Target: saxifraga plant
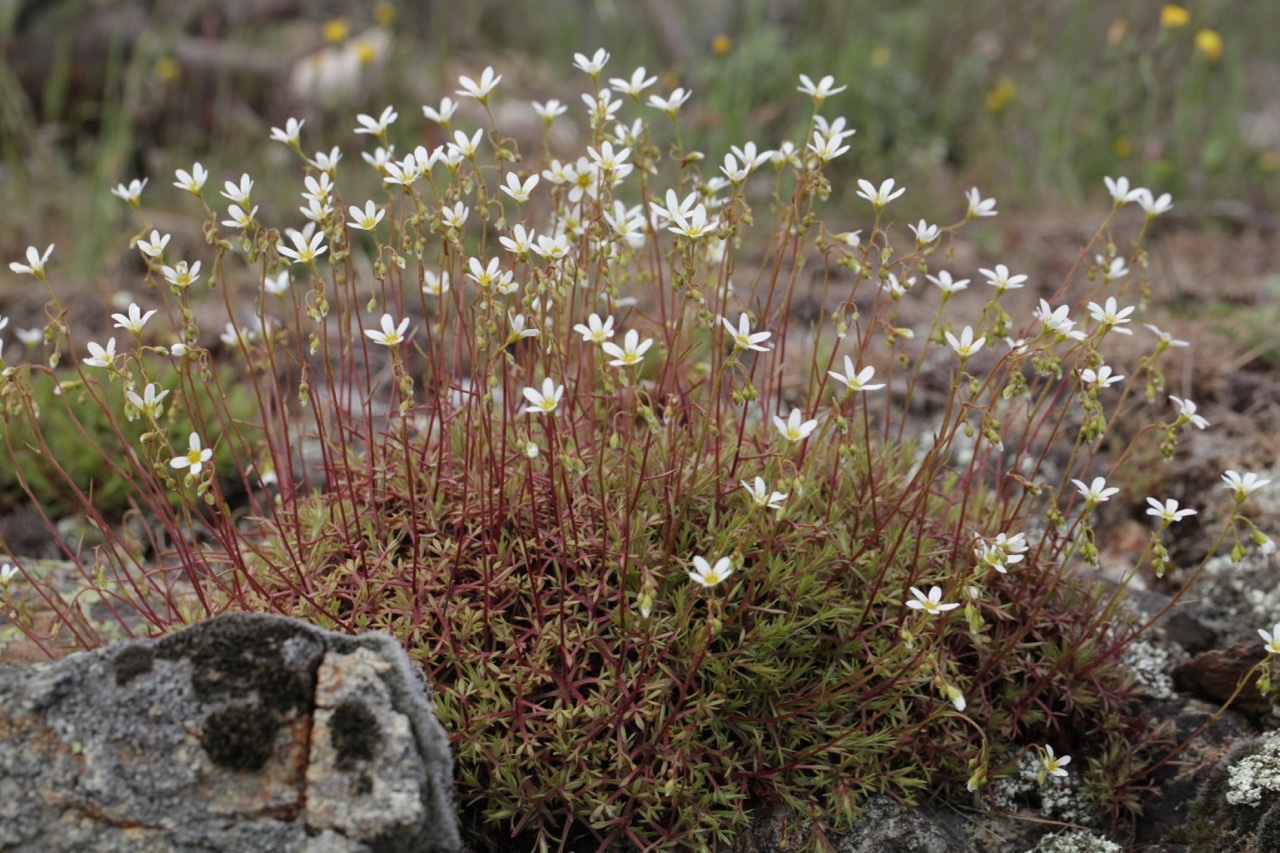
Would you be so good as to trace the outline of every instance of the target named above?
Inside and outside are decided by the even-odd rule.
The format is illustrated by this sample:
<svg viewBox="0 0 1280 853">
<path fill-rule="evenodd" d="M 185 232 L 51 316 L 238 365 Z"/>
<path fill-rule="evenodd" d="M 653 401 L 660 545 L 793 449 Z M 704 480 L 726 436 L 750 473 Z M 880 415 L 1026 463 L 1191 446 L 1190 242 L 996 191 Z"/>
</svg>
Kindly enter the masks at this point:
<svg viewBox="0 0 1280 853">
<path fill-rule="evenodd" d="M 1148 226 L 1170 201 L 1108 179 L 1115 204 L 1053 301 L 1015 320 L 1001 302 L 1027 279 L 1001 266 L 981 271 L 990 298 L 968 303 L 967 284 L 940 267 L 962 228 L 997 211 L 975 188 L 949 225 L 914 224 L 905 246 L 883 213 L 903 189 L 859 181 L 871 218 L 863 233 L 831 231 L 818 214 L 830 189 L 823 166 L 846 152 L 853 130 L 819 112 L 842 88 L 801 78 L 815 112 L 807 140 L 764 152 L 748 141 L 711 167 L 681 144 L 679 114 L 689 92 L 654 95 L 644 69 L 602 85 L 603 51 L 574 63 L 588 75 L 589 148 L 573 161 L 554 160 L 544 135 L 540 168 L 530 168 L 489 109 L 499 77 L 461 78 L 460 100 L 423 108 L 453 141 L 397 157 L 390 139 L 396 111 L 358 118 L 386 200 L 347 205 L 338 192 L 340 150 L 304 155 L 297 121 L 272 133 L 303 161 L 307 227 L 282 234 L 257 219 L 250 176 L 225 183 L 226 212 L 214 211 L 200 164 L 176 178 L 204 206 L 209 282 L 221 289 L 231 320 L 225 336 L 259 407 L 251 423 L 228 412 L 191 306 L 200 288 L 197 261 L 170 258 L 139 202 L 141 183 L 115 189 L 144 219 L 137 239 L 166 331 L 138 311 L 118 318 L 135 345 L 80 343 L 51 286 L 51 338 L 74 355 L 86 389 L 126 388 L 148 430 L 115 465 L 157 535 L 141 556 L 105 523 L 101 550 L 67 556 L 115 608 L 136 610 L 153 634 L 227 609 L 268 610 L 345 631 L 384 630 L 396 636 L 428 673 L 455 749 L 461 810 L 476 834 L 517 837 L 534 848 L 693 849 L 728 845 L 760 804 L 787 803 L 823 831 L 848 825 L 866 796 L 977 798 L 1031 750 L 1049 783 L 1072 786 L 1099 815 L 1130 811 L 1165 740 L 1136 710 L 1131 679 L 1117 663 L 1126 642 L 1145 628 L 1081 569 L 1098 560 L 1091 517 L 1136 443 L 1154 435 L 1172 456 L 1179 431 L 1202 423 L 1189 400 L 1164 404 L 1160 356 L 1181 343 L 1155 328 L 1152 347 L 1127 378 L 1103 363 L 1109 337 L 1130 333 L 1134 310 L 1115 301 L 1149 289 L 1141 238 L 1121 254 L 1111 228 L 1129 202 L 1142 206 Z M 1166 568 L 1165 529 L 1192 511 L 1150 498 L 1158 524 L 1143 562 Z M 10 419 L 46 373 L 32 365 L 5 372 Z M 1238 498 L 1218 541 L 1270 543 L 1239 511 L 1256 478 Z M 23 579 L 69 625 L 75 606 L 19 567 Z M 1099 451 L 1120 418 L 1146 422 L 1128 446 Z M 905 301 L 934 302 L 933 321 L 915 329 L 898 318 Z M 14 269 L 46 281 L 48 254 L 34 249 Z M 1089 319 L 1075 320 L 1064 294 L 1083 279 Z M 567 108 L 553 101 L 534 105 L 548 129 Z M 238 293 L 241 270 L 264 284 L 252 300 Z M 811 321 L 792 309 L 804 294 L 822 307 Z M 161 365 L 178 369 L 174 388 L 154 386 Z M 146 386 L 173 394 L 165 404 L 147 405 Z M 87 647 L 100 640 L 80 625 L 73 640 Z M 191 436 L 173 442 L 161 421 Z M 215 444 L 233 463 L 212 462 Z"/>
</svg>

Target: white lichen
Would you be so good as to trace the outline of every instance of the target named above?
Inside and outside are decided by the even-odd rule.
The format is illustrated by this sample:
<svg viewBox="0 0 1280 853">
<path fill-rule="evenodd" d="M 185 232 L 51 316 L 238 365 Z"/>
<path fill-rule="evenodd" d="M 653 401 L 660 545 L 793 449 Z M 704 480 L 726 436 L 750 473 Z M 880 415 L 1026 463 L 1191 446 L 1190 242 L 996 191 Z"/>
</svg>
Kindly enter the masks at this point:
<svg viewBox="0 0 1280 853">
<path fill-rule="evenodd" d="M 1073 830 L 1068 832 L 1050 834 L 1043 837 L 1035 848 L 1026 853 L 1123 853 L 1123 847 L 1105 838 L 1083 830 Z"/>
<path fill-rule="evenodd" d="M 1011 773 L 991 780 L 991 791 L 995 805 L 1002 810 L 1012 812 L 1024 811 L 1038 801 L 1038 813 L 1044 817 L 1084 826 L 1096 824 L 1098 819 L 1097 809 L 1088 802 L 1083 792 L 1078 773 L 1071 772 L 1067 777 L 1046 775 L 1035 753 L 1029 750 L 1022 755 Z"/>
<path fill-rule="evenodd" d="M 1154 699 L 1173 699 L 1176 695 L 1171 674 L 1172 667 L 1168 652 L 1143 639 L 1131 640 L 1124 646 L 1119 662 L 1121 666 L 1134 676 L 1136 687 L 1147 696 Z"/>
<path fill-rule="evenodd" d="M 1228 769 L 1228 787 L 1226 799 L 1231 805 L 1260 806 L 1264 792 L 1280 792 L 1280 731 L 1272 731 L 1262 736 L 1260 750 L 1234 763 Z"/>
</svg>

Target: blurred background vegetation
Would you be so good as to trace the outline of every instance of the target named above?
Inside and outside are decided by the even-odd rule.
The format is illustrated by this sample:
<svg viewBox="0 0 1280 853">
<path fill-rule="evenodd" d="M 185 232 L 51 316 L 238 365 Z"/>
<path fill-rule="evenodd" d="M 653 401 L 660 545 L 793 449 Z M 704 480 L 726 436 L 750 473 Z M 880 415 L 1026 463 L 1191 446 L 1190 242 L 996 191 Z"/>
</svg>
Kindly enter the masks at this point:
<svg viewBox="0 0 1280 853">
<path fill-rule="evenodd" d="M 893 178 L 910 189 L 893 211 L 900 222 L 958 220 L 969 185 L 999 199 L 1004 228 L 1099 209 L 1103 175 L 1121 175 L 1175 197 L 1175 211 L 1161 220 L 1213 229 L 1276 231 L 1280 165 L 1280 4 L 1250 0 L 1197 0 L 1178 5 L 1142 0 L 974 0 L 961 8 L 945 0 L 906 0 L 890 5 L 852 0 L 473 0 L 469 2 L 338 0 L 0 0 L 0 257 L 21 258 L 26 246 L 56 243 L 59 275 L 109 298 L 140 281 L 141 262 L 123 237 L 137 227 L 131 210 L 107 191 L 121 181 L 150 177 L 142 208 L 148 222 L 174 234 L 177 254 L 197 252 L 204 240 L 185 193 L 170 187 L 172 171 L 200 159 L 213 173 L 208 196 L 223 206 L 214 188 L 246 171 L 255 177 L 264 221 L 294 222 L 300 165 L 284 146 L 268 142 L 270 127 L 304 117 L 303 150 L 341 146 L 350 161 L 372 146 L 352 132 L 355 114 L 394 105 L 402 116 L 391 132 L 399 153 L 444 141 L 443 133 L 419 111 L 456 92 L 458 74 L 478 75 L 488 64 L 504 76 L 497 99 L 501 128 L 536 158 L 541 127 L 527 102 L 559 97 L 571 110 L 557 125 L 560 155 L 578 156 L 586 134 L 581 95 L 591 84 L 572 64 L 572 54 L 604 47 L 613 55 L 601 78 L 628 77 L 639 64 L 660 77 L 650 93 L 689 87 L 694 96 L 681 113 L 683 143 L 718 161 L 731 145 L 753 140 L 764 150 L 786 139 L 803 144 L 812 104 L 796 90 L 798 75 L 832 76 L 848 89 L 828 100 L 822 112 L 857 129 L 850 152 L 834 163 L 834 225 L 857 228 L 868 211 L 853 195 L 856 178 Z M 0 287 L 0 309 L 21 315 L 41 312 L 45 295 L 10 276 Z M 371 169 L 342 172 L 345 194 L 378 191 Z M 471 103 L 454 124 L 468 130 L 485 125 Z M 637 108 L 626 103 L 618 115 L 630 122 Z"/>
</svg>

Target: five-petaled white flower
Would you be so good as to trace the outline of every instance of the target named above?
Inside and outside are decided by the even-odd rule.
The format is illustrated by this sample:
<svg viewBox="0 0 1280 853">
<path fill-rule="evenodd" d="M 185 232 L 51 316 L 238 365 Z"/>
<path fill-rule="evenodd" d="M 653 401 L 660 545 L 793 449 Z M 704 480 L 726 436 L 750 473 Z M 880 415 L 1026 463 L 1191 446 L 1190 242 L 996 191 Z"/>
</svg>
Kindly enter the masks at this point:
<svg viewBox="0 0 1280 853">
<path fill-rule="evenodd" d="M 135 392 L 131 390 L 126 391 L 126 397 L 131 405 L 146 417 L 152 420 L 158 419 L 162 411 L 161 403 L 169 393 L 168 389 L 157 393 L 157 386 L 153 383 L 148 383 L 144 389 L 144 393 L 141 397 Z"/>
<path fill-rule="evenodd" d="M 128 314 L 113 313 L 112 318 L 117 321 L 114 326 L 125 329 L 135 335 L 140 334 L 147 321 L 158 312 L 155 308 L 143 314 L 137 303 L 131 303 L 128 308 Z"/>
<path fill-rule="evenodd" d="M 565 389 L 563 385 L 557 386 L 552 379 L 548 377 L 543 380 L 541 391 L 531 387 L 524 388 L 522 394 L 529 404 L 523 409 L 522 413 L 540 414 L 553 412 L 556 408 L 563 396 Z"/>
<path fill-rule="evenodd" d="M 850 146 L 843 144 L 843 137 L 838 134 L 825 134 L 819 130 L 814 130 L 813 139 L 806 147 L 815 154 L 819 159 L 824 164 L 848 151 Z"/>
<path fill-rule="evenodd" d="M 939 226 L 928 224 L 925 219 L 920 219 L 918 224 L 908 226 L 915 236 L 916 240 L 917 248 L 923 248 L 928 245 L 937 240 L 940 235 L 941 231 Z"/>
<path fill-rule="evenodd" d="M 1258 474 L 1251 472 L 1247 472 L 1242 475 L 1234 470 L 1227 470 L 1221 477 L 1226 488 L 1232 490 L 1236 501 L 1243 502 L 1249 495 L 1267 485 L 1272 481 L 1260 478 Z"/>
<path fill-rule="evenodd" d="M 1107 501 L 1121 490 L 1117 487 L 1108 487 L 1104 477 L 1095 477 L 1089 485 L 1078 479 L 1071 480 L 1086 501 L 1087 508 L 1091 509 L 1099 503 Z"/>
<path fill-rule="evenodd" d="M 208 177 L 208 173 L 200 162 L 196 162 L 190 173 L 182 169 L 176 169 L 175 174 L 178 180 L 173 185 L 181 189 L 185 189 L 193 195 L 200 196 L 204 185 Z"/>
<path fill-rule="evenodd" d="M 396 347 L 405 340 L 405 332 L 409 324 L 409 318 L 403 318 L 397 326 L 393 317 L 389 314 L 384 314 L 381 319 L 381 330 L 366 329 L 365 334 L 376 343 L 382 345 L 390 347 Z"/>
<path fill-rule="evenodd" d="M 251 192 L 254 182 L 248 174 L 243 173 L 239 185 L 229 180 L 224 182 L 224 189 L 220 194 L 225 198 L 234 203 L 247 206 L 250 201 Z"/>
<path fill-rule="evenodd" d="M 907 606 L 931 615 L 943 613 L 959 607 L 959 603 L 942 603 L 943 590 L 935 584 L 927 595 L 914 586 L 909 589 L 914 599 L 906 601 Z"/>
<path fill-rule="evenodd" d="M 996 206 L 997 202 L 994 198 L 983 199 L 978 187 L 973 187 L 965 193 L 968 205 L 966 214 L 970 218 L 997 216 Z"/>
<path fill-rule="evenodd" d="M 905 192 L 905 188 L 899 188 L 895 191 L 895 182 L 894 178 L 888 178 L 877 188 L 870 182 L 864 179 L 858 179 L 859 190 L 857 195 L 871 202 L 877 210 L 881 209 L 891 201 L 899 197 Z"/>
<path fill-rule="evenodd" d="M 287 268 L 274 275 L 268 275 L 264 277 L 263 284 L 264 292 L 271 295 L 282 296 L 288 292 L 291 282 Z"/>
<path fill-rule="evenodd" d="M 980 350 L 985 345 L 985 337 L 980 337 L 975 340 L 972 327 L 965 325 L 958 339 L 950 330 L 945 333 L 946 340 L 960 357 L 963 362 Z"/>
<path fill-rule="evenodd" d="M 10 585 L 19 575 L 19 569 L 15 566 L 9 563 L 5 563 L 0 568 L 0 591 L 7 590 Z"/>
<path fill-rule="evenodd" d="M 108 340 L 108 345 L 104 348 L 95 342 L 89 342 L 87 346 L 91 354 L 89 358 L 84 359 L 84 364 L 96 367 L 113 368 L 117 356 L 115 338 Z"/>
<path fill-rule="evenodd" d="M 303 233 L 296 231 L 290 231 L 289 236 L 294 244 L 293 248 L 285 246 L 282 242 L 277 244 L 277 251 L 280 255 L 291 259 L 295 263 L 309 264 L 326 252 L 328 247 L 323 245 L 325 233 L 318 231 L 313 234 L 309 241 Z"/>
<path fill-rule="evenodd" d="M 667 230 L 684 236 L 691 240 L 697 240 L 718 229 L 720 224 L 718 219 L 709 218 L 704 204 L 698 203 L 687 218 L 677 212 Z"/>
<path fill-rule="evenodd" d="M 1039 760 L 1044 772 L 1050 775 L 1060 777 L 1066 777 L 1069 773 L 1064 767 L 1072 761 L 1071 756 L 1068 755 L 1056 756 L 1053 747 L 1049 745 L 1045 745 L 1043 754 L 1039 758 Z"/>
<path fill-rule="evenodd" d="M 271 140 L 281 142 L 292 147 L 297 148 L 299 144 L 299 137 L 301 128 L 305 123 L 305 119 L 300 121 L 292 117 L 287 120 L 285 129 L 274 127 L 271 130 Z"/>
<path fill-rule="evenodd" d="M 1111 367 L 1105 364 L 1098 367 L 1096 371 L 1090 368 L 1084 368 L 1079 371 L 1080 379 L 1086 384 L 1105 388 L 1122 381 L 1125 377 L 1121 375 L 1113 375 Z"/>
<path fill-rule="evenodd" d="M 1197 514 L 1197 510 L 1188 508 L 1179 509 L 1179 502 L 1175 499 L 1167 499 L 1162 503 L 1154 497 L 1148 497 L 1146 502 L 1150 505 L 1145 514 L 1159 518 L 1166 525 L 1179 521 L 1183 518 Z"/>
<path fill-rule="evenodd" d="M 161 271 L 167 282 L 175 289 L 186 289 L 198 280 L 201 268 L 201 261 L 196 261 L 189 266 L 186 261 L 178 261 L 174 267 L 163 265 Z"/>
<path fill-rule="evenodd" d="M 786 422 L 778 414 L 773 417 L 774 424 L 786 440 L 793 442 L 802 441 L 816 429 L 818 422 L 815 418 L 804 422 L 802 409 L 792 409 Z"/>
<path fill-rule="evenodd" d="M 771 348 L 760 345 L 771 337 L 772 333 L 767 331 L 752 333 L 750 326 L 750 321 L 747 313 L 741 313 L 737 328 L 725 317 L 721 317 L 721 322 L 729 332 L 733 339 L 735 349 L 741 349 L 767 352 Z"/>
<path fill-rule="evenodd" d="M 762 477 L 757 476 L 753 484 L 746 481 L 740 481 L 743 488 L 747 490 L 751 497 L 754 506 L 760 508 L 781 509 L 781 503 L 788 497 L 787 493 L 782 493 L 770 490 Z"/>
<path fill-rule="evenodd" d="M 1273 633 L 1269 632 L 1264 629 L 1258 629 L 1258 633 L 1264 641 L 1266 652 L 1270 655 L 1280 655 L 1280 622 L 1273 627 Z"/>
<path fill-rule="evenodd" d="M 1156 198 L 1151 191 L 1145 188 L 1140 188 L 1135 191 L 1135 200 L 1144 210 L 1147 218 L 1154 218 L 1168 211 L 1173 207 L 1172 198 L 1169 193 L 1165 193 Z"/>
<path fill-rule="evenodd" d="M 1131 201 L 1137 200 L 1139 191 L 1138 189 L 1131 190 L 1128 178 L 1123 176 L 1113 180 L 1110 176 L 1106 176 L 1103 181 L 1113 199 L 1115 207 L 1120 207 Z"/>
<path fill-rule="evenodd" d="M 192 432 L 189 437 L 188 451 L 184 454 L 171 459 L 170 464 L 174 469 L 189 469 L 190 475 L 198 475 L 203 468 L 204 464 L 210 461 L 213 455 L 212 448 L 203 448 L 200 437 L 197 433 Z"/>
<path fill-rule="evenodd" d="M 574 66 L 590 75 L 593 79 L 597 77 L 610 58 L 610 54 L 602 48 L 596 50 L 590 60 L 582 53 L 574 53 Z"/>
<path fill-rule="evenodd" d="M 458 107 L 458 103 L 451 98 L 445 95 L 442 99 L 439 109 L 424 105 L 422 109 L 425 117 L 444 127 L 448 127 L 454 114 Z"/>
<path fill-rule="evenodd" d="M 239 204 L 232 203 L 228 208 L 228 216 L 231 218 L 221 221 L 223 225 L 230 228 L 236 228 L 242 230 L 247 230 L 252 226 L 258 207 L 254 205 L 249 211 L 245 211 Z"/>
<path fill-rule="evenodd" d="M 968 288 L 969 279 L 954 280 L 950 272 L 945 270 L 940 270 L 937 276 L 931 275 L 926 275 L 927 279 L 941 290 L 945 294 L 951 294 Z"/>
<path fill-rule="evenodd" d="M 637 99 L 643 90 L 654 84 L 657 80 L 656 76 L 646 76 L 646 70 L 645 66 L 640 66 L 633 73 L 630 79 L 613 78 L 609 81 L 611 88 L 620 93 Z"/>
<path fill-rule="evenodd" d="M 447 227 L 456 230 L 461 230 L 465 224 L 469 215 L 469 209 L 460 200 L 451 208 L 446 206 L 442 208 L 441 212 L 442 220 Z"/>
<path fill-rule="evenodd" d="M 393 107 L 387 105 L 377 119 L 365 114 L 357 114 L 357 120 L 360 126 L 353 131 L 357 134 L 368 134 L 380 137 L 384 137 L 389 125 L 395 122 L 398 116 Z"/>
<path fill-rule="evenodd" d="M 423 270 L 424 282 L 422 286 L 422 290 L 425 294 L 438 297 L 448 292 L 450 288 L 450 274 L 446 271 L 439 273 L 429 270 Z"/>
<path fill-rule="evenodd" d="M 566 113 L 568 108 L 557 99 L 550 99 L 545 104 L 537 101 L 531 102 L 532 107 L 536 114 L 542 118 L 545 124 L 549 126 L 557 117 Z"/>
<path fill-rule="evenodd" d="M 162 254 L 165 248 L 171 239 L 171 235 L 167 234 L 162 235 L 156 230 L 152 230 L 149 239 L 145 238 L 139 239 L 137 243 L 138 248 L 147 256 L 151 258 L 159 258 Z"/>
<path fill-rule="evenodd" d="M 997 293 L 1002 293 L 1007 290 L 1014 289 L 1021 289 L 1028 278 L 1027 274 L 1011 275 L 1007 265 L 997 264 L 994 270 L 983 268 L 978 271 L 988 280 L 988 284 L 997 288 Z"/>
<path fill-rule="evenodd" d="M 720 557 L 713 566 L 704 558 L 700 556 L 694 556 L 693 561 L 695 569 L 689 572 L 689 576 L 693 581 L 706 588 L 712 587 L 727 579 L 734 571 L 730 557 Z"/>
<path fill-rule="evenodd" d="M 30 274 L 42 279 L 44 278 L 44 266 L 53 251 L 54 244 L 49 244 L 44 253 L 39 253 L 35 246 L 28 246 L 25 257 L 28 263 L 11 262 L 9 266 L 12 271 L 19 274 Z"/>
<path fill-rule="evenodd" d="M 355 206 L 350 206 L 348 223 L 350 227 L 368 231 L 374 230 L 384 217 L 386 211 L 378 208 L 373 200 L 368 200 L 363 210 Z"/>
<path fill-rule="evenodd" d="M 644 354 L 654 343 L 653 339 L 646 339 L 641 343 L 637 330 L 629 330 L 624 337 L 624 343 L 621 347 L 611 342 L 606 341 L 601 343 L 601 347 L 606 354 L 613 357 L 609 365 L 619 367 L 628 367 L 642 363 Z"/>
<path fill-rule="evenodd" d="M 1201 430 L 1207 428 L 1210 424 L 1204 417 L 1197 414 L 1197 407 L 1195 403 L 1188 399 L 1184 399 L 1174 395 L 1170 395 L 1170 400 L 1174 402 L 1178 407 L 1179 415 L 1178 422 L 1189 422 Z"/>
<path fill-rule="evenodd" d="M 1132 305 L 1119 310 L 1115 297 L 1108 297 L 1104 306 L 1091 301 L 1087 306 L 1094 320 L 1100 323 L 1104 330 L 1108 329 L 1113 330 L 1118 334 L 1131 335 L 1132 331 L 1122 326 L 1130 322 L 1128 317 L 1135 310 Z"/>
<path fill-rule="evenodd" d="M 859 372 L 855 372 L 854 362 L 847 354 L 844 358 L 845 374 L 834 371 L 828 371 L 829 375 L 847 386 L 849 392 L 860 392 L 880 389 L 885 387 L 884 383 L 869 384 L 875 373 L 874 366 L 866 366 Z"/>
<path fill-rule="evenodd" d="M 539 182 L 539 175 L 531 174 L 522 184 L 516 172 L 507 172 L 505 185 L 501 187 L 502 191 L 518 203 L 522 205 L 528 201 L 533 190 Z"/>
<path fill-rule="evenodd" d="M 139 205 L 141 193 L 145 187 L 149 179 L 133 179 L 127 186 L 121 183 L 111 190 L 112 194 L 120 198 L 136 209 Z"/>
<path fill-rule="evenodd" d="M 797 91 L 808 95 L 814 100 L 815 105 L 819 105 L 828 97 L 845 90 L 847 86 L 834 87 L 835 81 L 833 75 L 826 75 L 815 85 L 811 78 L 802 73 L 799 78 L 802 84 L 797 87 Z"/>
<path fill-rule="evenodd" d="M 576 324 L 573 329 L 581 334 L 585 342 L 602 344 L 614 336 L 614 317 L 608 316 L 603 322 L 598 314 L 592 313 L 588 318 L 588 324 Z"/>
<path fill-rule="evenodd" d="M 1189 342 L 1182 340 L 1174 339 L 1171 333 L 1162 330 L 1152 324 L 1147 323 L 1143 326 L 1158 337 L 1160 341 L 1159 348 L 1162 350 L 1169 347 L 1180 348 L 1189 347 Z"/>
<path fill-rule="evenodd" d="M 678 86 L 667 99 L 656 95 L 649 95 L 648 105 L 660 109 L 667 113 L 673 120 L 683 105 L 693 93 Z"/>
<path fill-rule="evenodd" d="M 487 102 L 488 97 L 496 86 L 502 79 L 502 75 L 495 75 L 493 67 L 486 67 L 478 83 L 466 75 L 460 76 L 459 83 L 463 88 L 454 92 L 461 96 L 473 98 L 483 103 Z"/>
</svg>

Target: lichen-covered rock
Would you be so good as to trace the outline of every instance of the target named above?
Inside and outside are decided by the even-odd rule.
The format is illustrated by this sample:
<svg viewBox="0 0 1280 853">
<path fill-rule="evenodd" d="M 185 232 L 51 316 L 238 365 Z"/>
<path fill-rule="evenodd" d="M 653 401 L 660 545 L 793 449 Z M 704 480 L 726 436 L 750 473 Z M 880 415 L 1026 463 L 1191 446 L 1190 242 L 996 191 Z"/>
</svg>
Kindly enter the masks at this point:
<svg viewBox="0 0 1280 853">
<path fill-rule="evenodd" d="M 1272 731 L 1237 745 L 1216 766 L 1190 810 L 1186 825 L 1172 834 L 1169 840 L 1186 845 L 1190 853 L 1272 853 L 1280 848 L 1280 732 Z"/>
<path fill-rule="evenodd" d="M 0 670 L 0 850 L 163 851 L 184 850 L 363 851 L 451 851 L 461 848 L 452 803 L 452 770 L 446 735 L 436 720 L 426 686 L 396 641 L 382 634 L 346 637 L 280 617 L 235 613 L 156 640 L 127 642 L 36 667 Z"/>
</svg>

